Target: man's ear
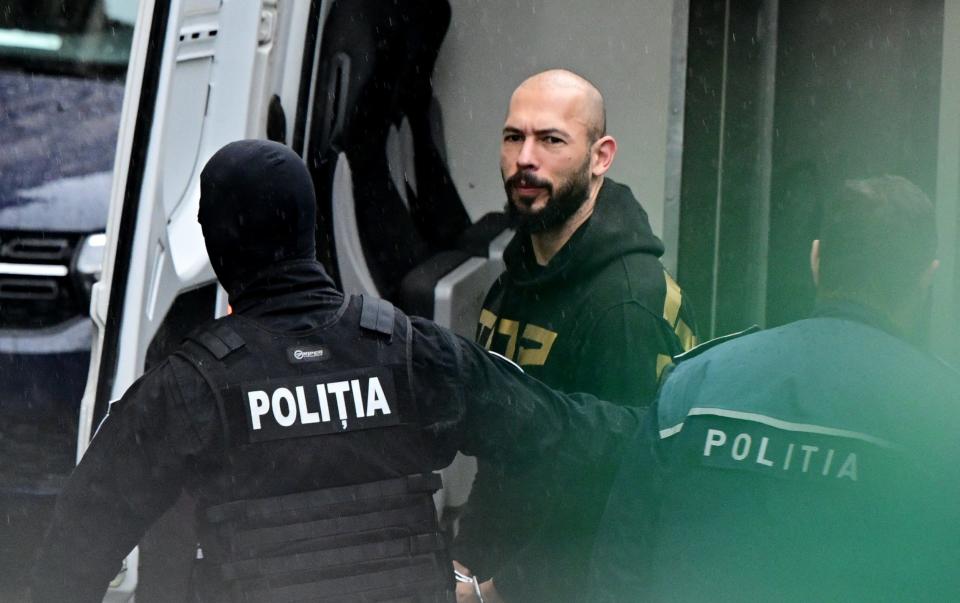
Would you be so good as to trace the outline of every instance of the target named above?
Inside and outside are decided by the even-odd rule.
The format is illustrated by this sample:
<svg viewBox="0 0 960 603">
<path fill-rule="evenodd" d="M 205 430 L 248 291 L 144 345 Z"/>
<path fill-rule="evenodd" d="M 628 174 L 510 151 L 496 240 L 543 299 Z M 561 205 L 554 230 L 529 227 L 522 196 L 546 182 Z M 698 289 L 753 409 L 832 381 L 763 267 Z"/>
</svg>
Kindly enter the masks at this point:
<svg viewBox="0 0 960 603">
<path fill-rule="evenodd" d="M 810 255 L 810 265 L 813 281 L 815 286 L 819 286 L 820 274 L 820 239 L 812 240 Z"/>
<path fill-rule="evenodd" d="M 592 146 L 591 157 L 591 174 L 595 177 L 599 177 L 603 175 L 610 169 L 617 151 L 617 145 L 616 141 L 612 136 L 606 135 L 594 142 Z"/>
</svg>

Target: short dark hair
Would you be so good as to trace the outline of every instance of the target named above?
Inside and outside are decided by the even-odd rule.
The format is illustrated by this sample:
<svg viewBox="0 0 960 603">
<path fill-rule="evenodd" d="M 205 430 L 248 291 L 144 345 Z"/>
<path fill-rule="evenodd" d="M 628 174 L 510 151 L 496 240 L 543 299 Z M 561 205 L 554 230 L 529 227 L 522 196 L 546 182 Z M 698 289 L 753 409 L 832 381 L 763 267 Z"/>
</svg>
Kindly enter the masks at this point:
<svg viewBox="0 0 960 603">
<path fill-rule="evenodd" d="M 885 310 L 895 310 L 906 292 L 918 286 L 922 274 L 934 259 L 937 245 L 934 207 L 925 194 L 915 185 L 903 177 L 887 175 L 868 179 L 847 181 L 836 195 L 825 204 L 820 236 L 819 296 L 851 299 Z"/>
</svg>

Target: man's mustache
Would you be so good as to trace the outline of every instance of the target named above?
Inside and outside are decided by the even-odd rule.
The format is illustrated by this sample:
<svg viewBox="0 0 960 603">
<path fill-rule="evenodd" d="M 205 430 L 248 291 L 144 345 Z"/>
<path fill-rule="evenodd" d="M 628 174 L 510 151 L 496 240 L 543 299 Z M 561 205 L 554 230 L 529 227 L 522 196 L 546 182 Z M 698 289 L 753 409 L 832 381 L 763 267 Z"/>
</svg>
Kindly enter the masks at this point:
<svg viewBox="0 0 960 603">
<path fill-rule="evenodd" d="M 507 179 L 505 183 L 509 189 L 513 189 L 520 187 L 525 187 L 542 188 L 547 189 L 548 192 L 552 192 L 552 185 L 550 181 L 538 177 L 530 172 L 520 171 Z"/>
</svg>

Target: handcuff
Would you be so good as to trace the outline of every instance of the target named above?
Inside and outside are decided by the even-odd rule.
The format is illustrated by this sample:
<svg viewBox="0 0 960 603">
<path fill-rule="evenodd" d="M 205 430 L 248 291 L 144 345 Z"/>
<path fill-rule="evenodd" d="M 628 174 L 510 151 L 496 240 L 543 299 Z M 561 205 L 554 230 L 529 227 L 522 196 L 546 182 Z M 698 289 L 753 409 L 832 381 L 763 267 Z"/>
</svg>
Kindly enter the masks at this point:
<svg viewBox="0 0 960 603">
<path fill-rule="evenodd" d="M 480 603 L 485 603 L 484 599 L 481 593 L 479 580 L 474 577 L 466 575 L 457 570 L 454 570 L 455 577 L 458 582 L 474 584 L 473 585 L 475 593 Z"/>
</svg>

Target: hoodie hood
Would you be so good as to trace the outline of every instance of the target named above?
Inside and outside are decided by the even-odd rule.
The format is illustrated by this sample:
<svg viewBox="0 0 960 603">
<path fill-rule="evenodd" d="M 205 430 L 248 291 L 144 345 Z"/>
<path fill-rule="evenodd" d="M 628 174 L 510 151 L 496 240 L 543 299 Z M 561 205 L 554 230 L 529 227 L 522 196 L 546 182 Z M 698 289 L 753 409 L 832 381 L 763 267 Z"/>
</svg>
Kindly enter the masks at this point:
<svg viewBox="0 0 960 603">
<path fill-rule="evenodd" d="M 600 270 L 612 261 L 625 255 L 635 253 L 648 254 L 658 258 L 665 252 L 662 241 L 652 233 L 647 214 L 628 187 L 606 177 L 598 194 L 593 214 L 574 234 L 546 266 L 540 266 L 536 263 L 529 234 L 520 232 L 511 240 L 504 253 L 504 261 L 511 279 L 517 287 L 542 287 L 550 284 L 578 280 L 589 274 Z"/>
</svg>

